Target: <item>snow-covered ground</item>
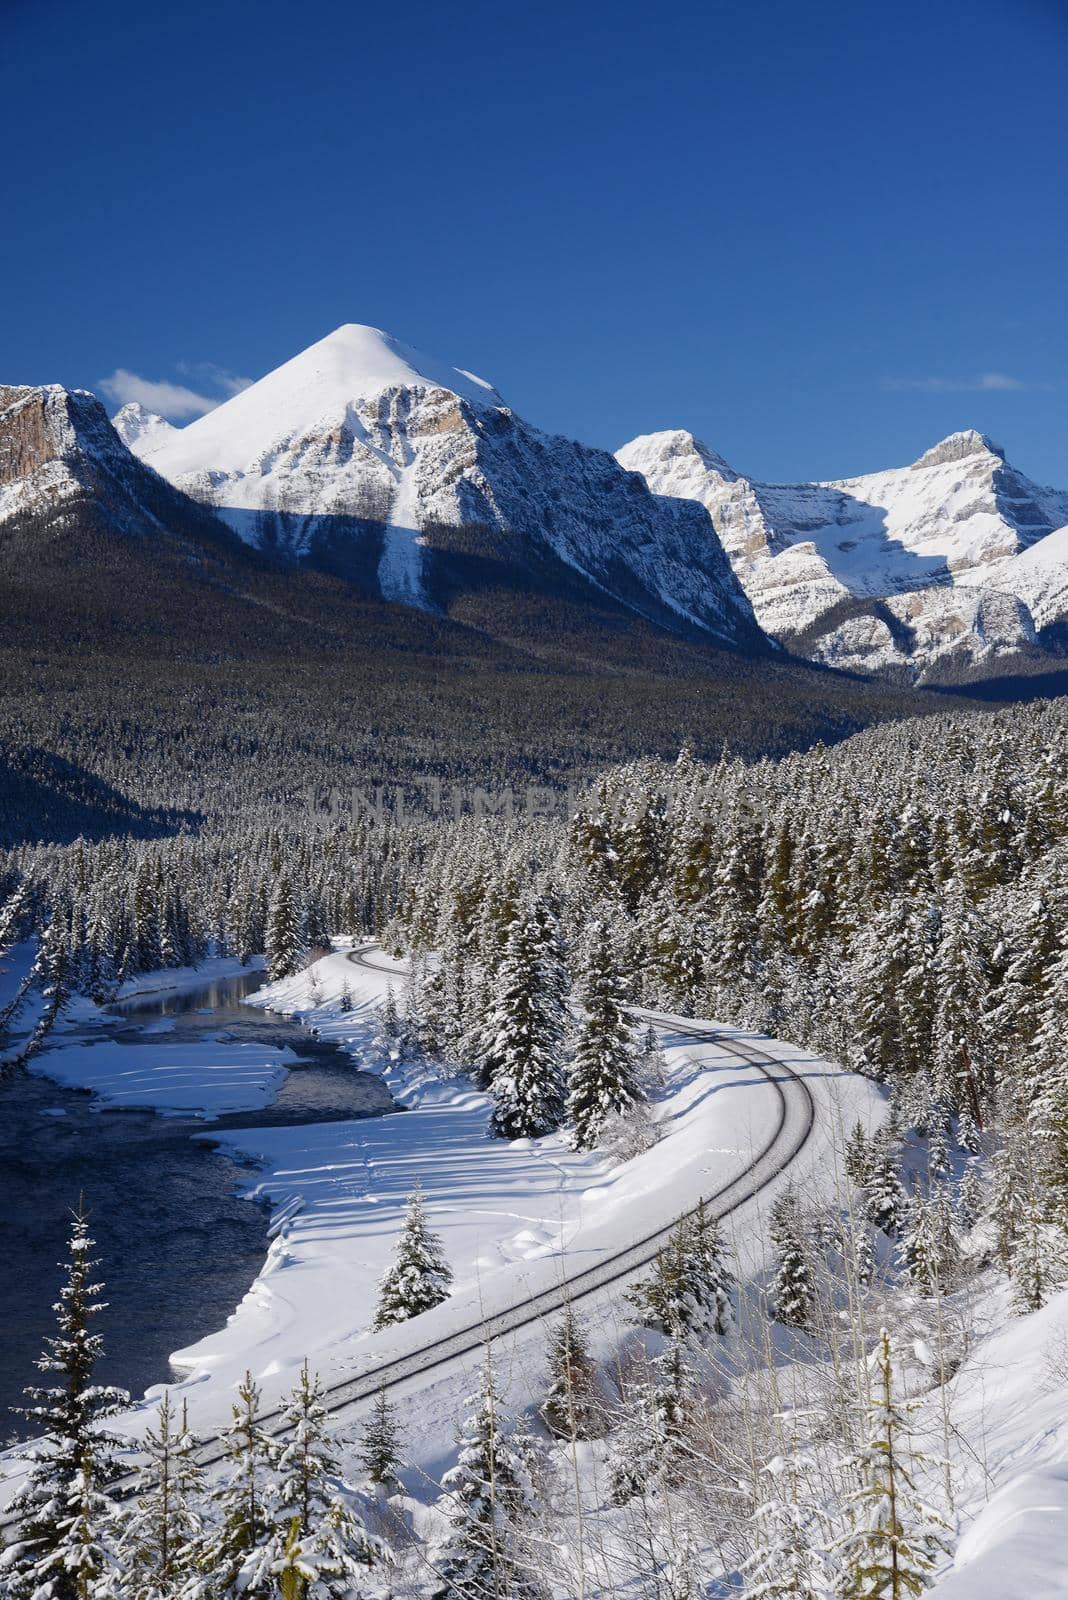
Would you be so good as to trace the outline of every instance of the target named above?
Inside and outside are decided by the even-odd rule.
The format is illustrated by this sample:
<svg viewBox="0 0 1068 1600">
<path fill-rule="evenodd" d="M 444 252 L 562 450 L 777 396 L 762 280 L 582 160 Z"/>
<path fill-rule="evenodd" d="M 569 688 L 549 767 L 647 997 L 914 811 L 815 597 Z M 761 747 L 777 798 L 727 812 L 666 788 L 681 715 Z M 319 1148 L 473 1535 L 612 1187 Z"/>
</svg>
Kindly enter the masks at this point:
<svg viewBox="0 0 1068 1600">
<path fill-rule="evenodd" d="M 261 1166 L 247 1193 L 275 1205 L 273 1241 L 263 1269 L 225 1327 L 174 1356 L 183 1377 L 174 1392 L 189 1400 L 191 1421 L 204 1433 L 226 1420 L 234 1384 L 250 1368 L 270 1405 L 287 1390 L 306 1356 L 328 1383 L 349 1377 L 473 1323 L 598 1262 L 663 1226 L 744 1170 L 778 1124 L 778 1094 L 765 1075 L 719 1043 L 684 1041 L 664 1029 L 667 1083 L 654 1108 L 661 1138 L 649 1151 L 626 1162 L 570 1151 L 561 1136 L 509 1143 L 488 1136 L 488 1100 L 465 1079 L 381 1061 L 370 1050 L 377 1014 L 391 977 L 352 964 L 341 948 L 294 978 L 259 991 L 249 1002 L 293 1013 L 352 1050 L 355 1065 L 383 1071 L 402 1112 L 377 1118 L 292 1127 L 226 1130 L 226 1146 Z M 406 1198 L 419 1180 L 431 1224 L 442 1236 L 455 1276 L 453 1294 L 442 1306 L 399 1328 L 370 1332 L 377 1284 L 399 1231 Z M 794 1181 L 833 1187 L 841 1126 L 879 1117 L 882 1102 L 871 1084 L 841 1074 L 789 1045 L 780 1050 L 804 1075 L 817 1100 L 817 1130 L 790 1171 Z M 399 1398 L 413 1474 L 436 1476 L 448 1461 L 453 1427 L 476 1357 L 405 1385 Z M 67 1045 L 42 1059 L 43 1070 L 66 1062 L 66 1080 L 140 1097 L 131 1103 L 173 1105 L 174 1085 L 150 1073 L 134 1087 L 93 1066 L 94 1053 L 115 1054 L 104 1045 Z M 499 1376 L 511 1403 L 525 1407 L 540 1399 L 545 1331 L 535 1326 L 498 1341 Z M 598 1353 L 611 1356 L 628 1326 L 619 1287 L 582 1302 Z M 758 1271 L 763 1261 L 762 1217 L 771 1189 L 733 1215 L 730 1229 L 742 1272 Z M 199 1076 L 204 1110 L 219 1106 L 206 1057 Z M 140 1433 L 152 1395 L 125 1420 L 126 1431 Z M 353 1010 L 343 1013 L 336 1004 L 346 983 L 353 994 Z"/>
<path fill-rule="evenodd" d="M 274 1203 L 273 1243 L 263 1269 L 225 1327 L 176 1355 L 183 1376 L 174 1386 L 201 1433 L 224 1422 L 235 1383 L 249 1367 L 271 1405 L 287 1390 L 306 1355 L 329 1384 L 424 1346 L 609 1255 L 672 1219 L 746 1166 L 775 1119 L 775 1090 L 759 1071 L 731 1056 L 729 1043 L 684 1041 L 685 1020 L 663 1030 L 668 1079 L 654 1109 L 661 1136 L 651 1149 L 627 1162 L 569 1151 L 561 1137 L 506 1143 L 487 1136 L 488 1101 L 464 1079 L 385 1061 L 371 1047 L 377 1010 L 392 980 L 399 990 L 404 978 L 354 964 L 343 946 L 298 976 L 258 992 L 250 1002 L 289 1012 L 351 1050 L 356 1066 L 384 1072 L 401 1113 L 356 1121 L 227 1132 L 227 1144 L 259 1165 L 247 1193 Z M 972 1307 L 973 1347 L 947 1390 L 957 1521 L 962 1530 L 951 1565 L 935 1588 L 940 1600 L 997 1600 L 1021 1592 L 1033 1600 L 1064 1594 L 1063 1533 L 1068 1503 L 1068 1292 L 1031 1317 L 1013 1316 L 1003 1283 L 991 1275 Z M 455 1272 L 454 1292 L 445 1304 L 400 1328 L 370 1332 L 377 1280 L 391 1253 L 407 1196 L 418 1180 Z M 452 1455 L 452 1432 L 479 1357 L 474 1353 L 396 1389 L 411 1493 L 429 1499 Z M 881 1100 L 870 1084 L 843 1076 L 791 1046 L 771 1046 L 805 1076 L 818 1102 L 816 1131 L 789 1174 L 811 1196 L 836 1187 L 841 1133 L 858 1115 L 871 1123 L 881 1115 Z M 175 1085 L 151 1066 L 151 1048 L 70 1042 L 42 1057 L 39 1065 L 127 1104 L 174 1105 Z M 537 1406 L 544 1393 L 544 1329 L 534 1324 L 496 1341 L 495 1371 L 511 1407 Z M 728 1230 L 740 1277 L 752 1277 L 764 1266 L 764 1227 L 773 1187 L 731 1217 Z M 628 1331 L 619 1289 L 605 1289 L 580 1304 L 596 1354 L 609 1360 Z M 187 1103 L 209 1112 L 221 1104 L 206 1054 L 187 1086 Z M 93 1061 L 144 1049 L 141 1079 L 122 1082 Z M 124 1432 L 139 1434 L 156 1397 L 153 1393 L 119 1422 Z M 932 1436 L 943 1427 L 942 1394 L 935 1388 L 923 1401 Z M 337 1417 L 340 1438 L 353 1436 L 363 1417 L 358 1408 Z M 93 1030 L 90 1014 L 72 1020 L 71 1036 Z M 261 1091 L 244 1083 L 245 1105 L 262 1104 Z M 346 984 L 354 998 L 351 1012 L 337 1006 Z M 202 984 L 204 971 L 177 976 Z"/>
<path fill-rule="evenodd" d="M 418 455 L 412 447 L 405 445 L 409 458 L 398 470 L 396 489 L 384 533 L 384 546 L 378 569 L 379 588 L 385 599 L 426 609 L 429 603 L 424 588 L 418 488 L 416 478 Z"/>
<path fill-rule="evenodd" d="M 225 1329 L 176 1355 L 195 1419 L 215 1417 L 220 1401 L 249 1366 L 270 1398 L 287 1387 L 304 1357 L 331 1383 L 425 1345 L 596 1263 L 673 1220 L 746 1167 L 778 1119 L 777 1091 L 763 1074 L 718 1043 L 673 1042 L 669 1030 L 664 1037 L 669 1079 L 655 1109 L 661 1137 L 649 1151 L 624 1163 L 570 1151 L 561 1135 L 508 1143 L 488 1136 L 488 1100 L 464 1078 L 437 1075 L 431 1068 L 381 1065 L 402 1114 L 352 1122 L 227 1132 L 226 1145 L 263 1165 L 249 1192 L 274 1202 L 277 1227 L 268 1262 Z M 299 1014 L 327 1037 L 347 1044 L 359 1066 L 375 1065 L 368 1051 L 390 976 L 353 965 L 342 948 L 298 976 L 260 991 L 252 1002 Z M 419 1181 L 431 1225 L 441 1234 L 456 1277 L 450 1301 L 411 1323 L 378 1333 L 370 1331 L 377 1280 L 391 1256 L 407 1196 Z M 846 1077 L 790 1046 L 780 1047 L 809 1081 L 818 1101 L 817 1132 L 790 1173 L 796 1181 L 834 1185 L 836 1135 L 858 1115 L 869 1121 L 880 1116 L 881 1100 L 869 1083 Z M 456 1372 L 410 1384 L 403 1404 L 411 1460 L 431 1474 L 444 1465 L 470 1362 Z M 529 1405 L 538 1398 L 543 1333 L 529 1329 L 505 1340 L 501 1377 L 514 1405 Z M 612 1354 L 626 1326 L 618 1288 L 583 1303 L 600 1354 Z M 742 1271 L 757 1271 L 763 1262 L 763 1230 L 757 1224 L 771 1191 L 731 1219 Z M 346 983 L 353 994 L 353 1011 L 341 1013 L 336 1004 Z"/>
</svg>

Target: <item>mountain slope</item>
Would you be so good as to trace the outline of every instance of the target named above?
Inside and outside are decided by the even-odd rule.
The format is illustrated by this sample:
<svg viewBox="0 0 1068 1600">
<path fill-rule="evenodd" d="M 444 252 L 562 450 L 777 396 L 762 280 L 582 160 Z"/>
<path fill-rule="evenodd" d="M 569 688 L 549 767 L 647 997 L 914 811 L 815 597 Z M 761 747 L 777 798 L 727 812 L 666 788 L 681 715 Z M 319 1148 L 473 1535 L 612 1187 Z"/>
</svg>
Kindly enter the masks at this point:
<svg viewBox="0 0 1068 1600">
<path fill-rule="evenodd" d="M 592 591 L 664 627 L 700 632 L 734 648 L 768 649 L 706 514 L 700 508 L 652 495 L 641 479 L 623 472 L 611 455 L 532 428 L 514 415 L 491 386 L 459 369 L 444 367 L 377 330 L 346 324 L 195 423 L 165 435 L 133 437 L 132 446 L 177 487 L 209 507 L 251 545 L 340 574 L 383 597 L 492 627 L 503 595 L 510 595 L 504 627 L 521 627 L 519 597 L 527 588 L 575 587 L 575 574 Z"/>
<path fill-rule="evenodd" d="M 640 436 L 617 452 L 626 469 L 641 472 L 656 493 L 696 499 L 707 508 L 761 624 L 775 637 L 821 661 L 854 669 L 898 672 L 920 681 L 981 669 L 1012 655 L 1034 655 L 1038 641 L 1027 599 L 1033 591 L 1016 562 L 1068 519 L 1068 493 L 1036 486 L 1007 464 L 1000 449 L 974 430 L 952 435 L 906 468 L 825 483 L 774 486 L 745 478 L 686 431 Z"/>
</svg>

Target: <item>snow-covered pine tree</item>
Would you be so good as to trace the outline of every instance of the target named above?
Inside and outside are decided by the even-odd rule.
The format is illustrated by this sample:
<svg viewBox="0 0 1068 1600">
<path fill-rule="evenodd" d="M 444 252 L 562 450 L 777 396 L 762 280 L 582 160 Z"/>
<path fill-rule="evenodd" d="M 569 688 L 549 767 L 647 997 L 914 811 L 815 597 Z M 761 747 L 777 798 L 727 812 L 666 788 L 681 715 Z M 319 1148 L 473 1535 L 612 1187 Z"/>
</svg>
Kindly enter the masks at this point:
<svg viewBox="0 0 1068 1600">
<path fill-rule="evenodd" d="M 583 1014 L 570 1070 L 567 1112 L 572 1125 L 572 1141 L 576 1149 L 595 1148 L 603 1122 L 614 1114 L 626 1113 L 643 1100 L 631 1027 L 626 1010 L 626 982 L 617 959 L 609 926 L 599 919 L 590 928 L 580 992 Z"/>
<path fill-rule="evenodd" d="M 907 1197 L 899 1174 L 897 1158 L 889 1136 L 881 1133 L 876 1142 L 869 1177 L 863 1195 L 866 1214 L 871 1223 L 893 1238 L 900 1229 L 907 1205 Z"/>
<path fill-rule="evenodd" d="M 638 1323 L 674 1337 L 724 1335 L 732 1325 L 732 1280 L 725 1261 L 723 1242 L 718 1225 L 702 1200 L 694 1214 L 679 1220 L 667 1245 L 656 1254 L 651 1275 L 626 1293 L 637 1314 Z"/>
<path fill-rule="evenodd" d="M 373 1408 L 363 1428 L 359 1456 L 360 1464 L 373 1484 L 389 1489 L 397 1486 L 401 1447 L 396 1407 L 391 1404 L 384 1389 L 378 1394 Z"/>
<path fill-rule="evenodd" d="M 933 1029 L 933 1070 L 938 1100 L 969 1108 L 978 1125 L 982 1124 L 980 1056 L 983 1011 L 990 991 L 977 920 L 961 885 L 951 884 L 945 892 L 941 935 L 935 964 L 937 998 Z"/>
<path fill-rule="evenodd" d="M 395 1249 L 394 1259 L 382 1277 L 374 1323 L 376 1329 L 400 1323 L 431 1309 L 447 1298 L 452 1279 L 452 1272 L 445 1257 L 441 1240 L 429 1227 L 426 1220 L 421 1188 L 418 1184 L 407 1202 L 405 1221 Z"/>
<path fill-rule="evenodd" d="M 862 933 L 854 951 L 851 979 L 851 1012 L 855 1019 L 855 1064 L 857 1069 L 881 1082 L 891 1081 L 903 1068 L 906 1051 L 903 1020 L 898 1001 L 911 965 L 908 905 L 896 898 L 875 915 Z"/>
<path fill-rule="evenodd" d="M 92 1331 L 92 1319 L 105 1308 L 99 1297 L 103 1284 L 92 1278 L 99 1261 L 93 1259 L 86 1212 L 81 1202 L 73 1218 L 65 1280 L 55 1307 L 58 1329 L 36 1364 L 43 1372 L 62 1375 L 62 1386 L 29 1388 L 25 1415 L 35 1423 L 44 1441 L 30 1452 L 31 1472 L 10 1506 L 19 1518 L 18 1540 L 0 1554 L 0 1585 L 6 1600 L 86 1600 L 97 1588 L 105 1597 L 109 1563 L 101 1540 L 111 1510 L 105 1490 L 114 1472 L 113 1450 L 117 1441 L 100 1426 L 130 1400 L 126 1391 L 94 1384 L 92 1375 L 103 1348 L 101 1336 Z"/>
<path fill-rule="evenodd" d="M 569 1440 L 597 1438 L 603 1434 L 605 1426 L 604 1405 L 597 1381 L 597 1367 L 589 1351 L 584 1329 L 568 1303 L 560 1321 L 550 1332 L 548 1349 L 549 1387 L 540 1413 L 551 1434 Z"/>
<path fill-rule="evenodd" d="M 977 1223 L 984 1210 L 986 1196 L 983 1181 L 977 1164 L 974 1160 L 968 1162 L 958 1188 L 956 1203 L 957 1224 L 962 1233 L 968 1233 Z"/>
<path fill-rule="evenodd" d="M 691 1312 L 697 1309 L 689 1297 L 686 1273 L 686 1244 L 685 1235 L 687 1224 L 684 1219 L 675 1229 L 668 1243 L 656 1253 L 650 1275 L 626 1291 L 626 1297 L 636 1311 L 635 1320 L 641 1325 L 672 1335 L 689 1331 Z"/>
<path fill-rule="evenodd" d="M 724 1336 L 730 1332 L 734 1322 L 733 1298 L 734 1279 L 727 1262 L 726 1248 L 719 1222 L 709 1211 L 706 1203 L 702 1198 L 691 1220 L 688 1239 L 688 1252 L 693 1264 L 692 1269 L 693 1292 L 701 1314 L 694 1324 L 701 1332 Z"/>
<path fill-rule="evenodd" d="M 870 1181 L 874 1162 L 872 1144 L 862 1123 L 859 1118 L 855 1123 L 846 1141 L 844 1153 L 844 1165 L 846 1174 L 852 1183 L 858 1190 L 865 1191 Z"/>
<path fill-rule="evenodd" d="M 666 1061 L 660 1046 L 659 1037 L 654 1026 L 650 1023 L 642 1034 L 639 1045 L 638 1064 L 638 1080 L 647 1095 L 663 1087 L 666 1081 L 667 1071 Z"/>
<path fill-rule="evenodd" d="M 274 1586 L 273 1576 L 262 1564 L 262 1554 L 273 1532 L 267 1508 L 273 1492 L 278 1446 L 264 1430 L 260 1420 L 260 1391 L 247 1371 L 232 1409 L 232 1420 L 222 1439 L 230 1462 L 228 1473 L 212 1494 L 218 1523 L 201 1546 L 200 1564 L 211 1600 L 235 1600 L 239 1597 L 270 1595 Z"/>
<path fill-rule="evenodd" d="M 638 1496 L 646 1496 L 671 1486 L 677 1470 L 681 1440 L 686 1428 L 693 1380 L 680 1339 L 672 1337 L 663 1351 L 623 1383 L 623 1397 L 609 1439 L 608 1462 L 611 1498 L 618 1507 Z"/>
<path fill-rule="evenodd" d="M 327 1433 L 327 1417 L 319 1379 L 311 1375 L 306 1361 L 285 1411 L 271 1488 L 264 1504 L 267 1534 L 244 1569 L 245 1590 L 253 1594 L 270 1591 L 284 1578 L 296 1600 L 347 1600 L 358 1587 L 369 1566 L 385 1554 L 381 1541 L 369 1535 L 361 1518 L 354 1512 L 340 1484 L 338 1462 Z"/>
<path fill-rule="evenodd" d="M 916 1293 L 928 1296 L 935 1295 L 942 1285 L 943 1271 L 943 1256 L 933 1203 L 923 1194 L 917 1178 L 914 1183 L 912 1196 L 903 1221 L 897 1246 L 897 1256 L 900 1267 Z"/>
<path fill-rule="evenodd" d="M 823 1496 L 812 1487 L 813 1461 L 804 1451 L 770 1459 L 761 1472 L 768 1481 L 768 1498 L 757 1505 L 750 1520 L 754 1551 L 743 1566 L 744 1600 L 837 1600 L 834 1564 L 828 1553 L 831 1537 L 831 1526 Z"/>
<path fill-rule="evenodd" d="M 266 928 L 266 955 L 268 972 L 271 979 L 276 980 L 292 975 L 300 969 L 303 953 L 300 920 L 295 903 L 292 884 L 288 876 L 284 874 L 278 878 L 270 903 Z"/>
<path fill-rule="evenodd" d="M 31 974 L 31 983 L 37 986 L 47 1003 L 36 1023 L 29 1039 L 17 1057 L 18 1062 L 24 1064 L 41 1049 L 71 997 L 71 982 L 72 960 L 66 920 L 56 909 L 53 913 L 42 935 Z"/>
<path fill-rule="evenodd" d="M 561 998 L 561 985 L 556 970 L 559 939 L 544 907 L 540 917 L 533 906 L 522 907 L 509 929 L 488 1026 L 491 1041 L 484 1062 L 494 1106 L 492 1121 L 494 1132 L 504 1138 L 538 1137 L 558 1127 L 564 1112 L 562 1049 L 566 1017 Z"/>
<path fill-rule="evenodd" d="M 805 1238 L 801 1209 L 796 1193 L 788 1187 L 773 1203 L 769 1221 L 769 1236 L 776 1253 L 776 1265 L 770 1289 L 770 1298 L 775 1320 L 785 1325 L 802 1330 L 809 1329 L 815 1300 L 815 1282 Z"/>
<path fill-rule="evenodd" d="M 994 1221 L 997 1257 L 1000 1265 L 1007 1274 L 1011 1275 L 1021 1224 L 1022 1212 L 1030 1190 L 1029 1173 L 1031 1163 L 1025 1159 L 1023 1152 L 1025 1140 L 1019 1137 L 1009 1137 L 993 1155 L 990 1162 L 991 1181 L 991 1214 Z"/>
<path fill-rule="evenodd" d="M 525 1597 L 537 1594 L 539 1586 L 518 1555 L 517 1534 L 525 1513 L 530 1511 L 533 1494 L 525 1462 L 513 1448 L 495 1384 L 491 1353 L 487 1348 L 479 1392 L 468 1399 L 471 1409 L 461 1428 L 457 1464 L 443 1476 L 443 1507 L 449 1516 L 450 1535 L 435 1564 L 439 1580 L 433 1600 L 480 1600 L 484 1597 Z"/>
<path fill-rule="evenodd" d="M 199 1563 L 202 1522 L 199 1507 L 203 1492 L 203 1475 L 195 1460 L 195 1443 L 189 1432 L 184 1404 L 180 1420 L 168 1393 L 158 1408 L 156 1427 L 147 1429 L 140 1446 L 147 1459 L 140 1470 L 137 1492 L 132 1505 L 124 1505 L 114 1518 L 114 1540 L 117 1566 L 123 1575 L 124 1600 L 169 1600 L 194 1578 Z"/>
<path fill-rule="evenodd" d="M 940 1557 L 948 1551 L 946 1522 L 920 1499 L 906 1459 L 915 1464 L 919 1458 L 909 1450 L 908 1406 L 899 1403 L 893 1394 L 894 1354 L 889 1334 L 883 1329 L 872 1359 L 873 1376 L 872 1395 L 867 1408 L 867 1440 L 848 1465 L 859 1477 L 861 1486 L 848 1497 L 849 1527 L 834 1547 L 842 1566 L 840 1600 L 908 1600 L 930 1587 Z"/>
</svg>

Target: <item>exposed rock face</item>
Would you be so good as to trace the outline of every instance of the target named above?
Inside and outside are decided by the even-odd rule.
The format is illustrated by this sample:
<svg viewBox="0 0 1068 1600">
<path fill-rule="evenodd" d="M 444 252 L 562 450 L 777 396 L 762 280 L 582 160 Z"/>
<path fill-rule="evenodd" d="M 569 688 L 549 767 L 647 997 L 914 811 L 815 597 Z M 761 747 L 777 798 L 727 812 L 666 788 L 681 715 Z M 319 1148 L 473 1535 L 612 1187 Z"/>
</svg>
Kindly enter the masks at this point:
<svg viewBox="0 0 1068 1600">
<path fill-rule="evenodd" d="M 621 464 L 644 475 L 653 491 L 697 500 L 707 508 L 762 627 L 789 647 L 827 664 L 925 681 L 990 669 L 1015 657 L 1033 657 L 1068 613 L 1068 568 L 1052 534 L 1068 521 L 1068 493 L 1034 485 L 1006 463 L 1002 449 L 974 430 L 950 435 L 907 468 L 827 483 L 772 485 L 745 479 L 685 430 L 638 437 L 617 453 Z"/>
<path fill-rule="evenodd" d="M 88 496 L 103 496 L 121 503 L 134 485 L 150 475 L 127 451 L 115 433 L 100 402 L 87 391 L 69 391 L 57 385 L 33 387 L 0 387 L 0 523 L 28 512 L 56 513 L 69 503 Z M 156 518 L 146 506 L 140 508 L 140 519 L 154 525 Z"/>
<path fill-rule="evenodd" d="M 560 562 L 626 607 L 656 622 L 700 631 L 736 648 L 768 648 L 707 514 L 700 506 L 653 494 L 642 479 L 623 470 L 612 455 L 538 430 L 517 418 L 489 385 L 458 369 L 447 369 L 373 329 L 348 324 L 198 421 L 153 442 L 135 439 L 132 446 L 171 482 L 212 509 L 248 542 L 308 563 L 339 568 L 389 598 L 435 610 L 466 585 L 490 583 L 494 573 L 526 574 Z"/>
</svg>

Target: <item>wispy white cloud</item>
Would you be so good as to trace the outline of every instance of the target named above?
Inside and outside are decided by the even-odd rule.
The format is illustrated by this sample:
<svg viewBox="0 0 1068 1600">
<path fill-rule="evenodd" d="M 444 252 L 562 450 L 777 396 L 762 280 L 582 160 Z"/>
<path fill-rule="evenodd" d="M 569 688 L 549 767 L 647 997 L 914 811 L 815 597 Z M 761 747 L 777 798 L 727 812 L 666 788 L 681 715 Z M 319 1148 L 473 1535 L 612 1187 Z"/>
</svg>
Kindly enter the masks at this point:
<svg viewBox="0 0 1068 1600">
<path fill-rule="evenodd" d="M 119 405 L 135 402 L 172 420 L 182 420 L 206 414 L 227 399 L 247 388 L 253 380 L 238 375 L 211 362 L 179 362 L 176 370 L 185 377 L 198 380 L 198 388 L 167 380 L 153 380 L 121 367 L 108 376 L 99 380 L 98 387 L 109 400 Z M 204 393 L 201 386 L 214 389 L 215 393 Z"/>
<path fill-rule="evenodd" d="M 916 378 L 888 378 L 883 380 L 882 388 L 899 391 L 917 391 L 933 393 L 967 393 L 1023 391 L 1037 386 L 1029 384 L 1008 374 L 997 372 L 988 372 L 971 377 L 944 377 L 932 376 Z"/>
<path fill-rule="evenodd" d="M 132 401 L 173 419 L 182 419 L 203 415 L 221 403 L 218 396 L 212 397 L 197 392 L 186 386 L 164 380 L 152 380 L 123 368 L 117 368 L 111 375 L 100 380 L 98 386 L 108 399 L 117 404 L 122 405 Z"/>
<path fill-rule="evenodd" d="M 206 381 L 216 386 L 228 398 L 251 386 L 253 379 L 238 375 L 212 362 L 179 362 L 176 369 L 185 376 Z"/>
</svg>

